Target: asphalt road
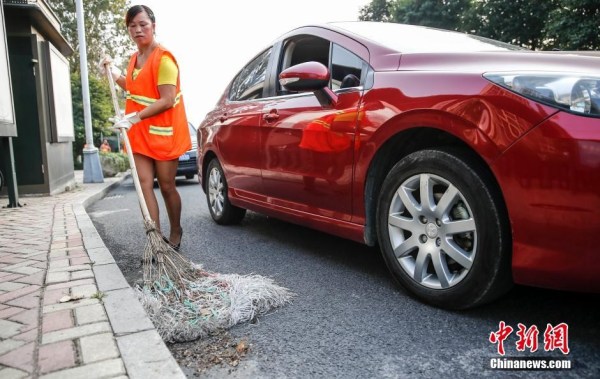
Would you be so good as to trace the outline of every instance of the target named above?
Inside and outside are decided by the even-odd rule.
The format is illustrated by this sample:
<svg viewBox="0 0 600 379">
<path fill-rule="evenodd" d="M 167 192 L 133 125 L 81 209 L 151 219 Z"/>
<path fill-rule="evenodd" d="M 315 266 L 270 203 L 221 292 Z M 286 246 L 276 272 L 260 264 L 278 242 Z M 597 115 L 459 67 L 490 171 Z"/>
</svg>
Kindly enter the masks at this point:
<svg viewBox="0 0 600 379">
<path fill-rule="evenodd" d="M 234 340 L 246 339 L 251 346 L 235 368 L 227 364 L 215 365 L 202 372 L 202 378 L 427 378 L 442 376 L 466 378 L 492 377 L 497 378 L 600 378 L 600 296 L 518 287 L 494 303 L 471 311 L 449 312 L 425 305 L 414 299 L 394 283 L 376 249 L 250 212 L 240 226 L 225 227 L 214 224 L 208 212 L 204 194 L 195 180 L 177 180 L 184 207 L 182 218 L 184 231 L 181 251 L 208 270 L 221 273 L 258 274 L 269 277 L 296 294 L 292 303 L 251 323 L 237 325 L 228 332 Z M 98 231 L 130 284 L 142 276 L 140 258 L 146 240 L 133 184 L 130 178 L 87 209 Z M 490 360 L 503 357 L 498 354 L 497 345 L 489 342 L 490 333 L 498 331 L 500 321 L 515 329 L 504 343 L 506 356 L 528 359 L 552 358 L 571 361 L 572 369 L 556 371 L 490 370 Z M 555 326 L 567 323 L 569 354 L 565 355 L 558 349 L 548 352 L 544 350 L 544 332 L 547 325 Z M 516 332 L 519 324 L 539 329 L 539 350 L 518 352 Z M 168 225 L 163 207 L 161 224 Z M 183 366 L 185 372 L 192 378 L 193 372 Z"/>
</svg>

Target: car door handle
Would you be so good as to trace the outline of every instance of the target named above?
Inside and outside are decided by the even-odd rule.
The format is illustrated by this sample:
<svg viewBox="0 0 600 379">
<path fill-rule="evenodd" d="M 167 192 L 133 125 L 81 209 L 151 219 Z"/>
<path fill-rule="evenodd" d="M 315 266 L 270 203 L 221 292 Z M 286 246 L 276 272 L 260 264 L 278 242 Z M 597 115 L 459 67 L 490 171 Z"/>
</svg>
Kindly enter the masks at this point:
<svg viewBox="0 0 600 379">
<path fill-rule="evenodd" d="M 225 113 L 221 116 L 220 116 L 219 120 L 221 123 L 225 122 L 228 118 L 227 114 Z"/>
<path fill-rule="evenodd" d="M 278 119 L 279 117 L 278 111 L 275 109 L 271 109 L 268 113 L 264 113 L 263 116 L 263 120 L 270 122 Z"/>
</svg>

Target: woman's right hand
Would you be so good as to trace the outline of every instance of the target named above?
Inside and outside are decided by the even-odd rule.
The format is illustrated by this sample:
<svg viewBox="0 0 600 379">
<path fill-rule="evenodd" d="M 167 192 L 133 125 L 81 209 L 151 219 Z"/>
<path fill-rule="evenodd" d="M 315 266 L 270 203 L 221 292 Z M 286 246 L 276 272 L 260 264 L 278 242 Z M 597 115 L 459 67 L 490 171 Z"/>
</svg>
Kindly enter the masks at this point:
<svg viewBox="0 0 600 379">
<path fill-rule="evenodd" d="M 120 69 L 112 64 L 113 59 L 109 56 L 104 56 L 100 61 L 98 64 L 98 68 L 102 75 L 106 75 L 107 71 L 107 67 L 109 66 L 111 71 L 110 72 L 112 77 L 115 82 L 119 79 L 122 74 Z"/>
</svg>

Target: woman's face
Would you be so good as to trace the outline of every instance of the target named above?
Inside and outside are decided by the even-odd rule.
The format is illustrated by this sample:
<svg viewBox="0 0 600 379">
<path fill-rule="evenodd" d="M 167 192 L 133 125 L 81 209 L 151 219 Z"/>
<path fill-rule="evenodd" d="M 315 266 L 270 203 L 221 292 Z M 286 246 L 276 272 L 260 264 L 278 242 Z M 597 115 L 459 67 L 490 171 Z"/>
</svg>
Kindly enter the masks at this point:
<svg viewBox="0 0 600 379">
<path fill-rule="evenodd" d="M 138 46 L 145 46 L 151 44 L 154 38 L 154 31 L 155 25 L 149 17 L 145 11 L 139 13 L 132 19 L 128 25 L 128 31 L 131 38 Z"/>
</svg>

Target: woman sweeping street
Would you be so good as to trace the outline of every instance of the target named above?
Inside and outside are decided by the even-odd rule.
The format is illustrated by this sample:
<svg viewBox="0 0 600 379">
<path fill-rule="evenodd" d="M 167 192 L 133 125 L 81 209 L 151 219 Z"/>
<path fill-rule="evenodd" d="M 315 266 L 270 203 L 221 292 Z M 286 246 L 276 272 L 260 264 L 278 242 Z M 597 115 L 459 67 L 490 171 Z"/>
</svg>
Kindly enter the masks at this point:
<svg viewBox="0 0 600 379">
<path fill-rule="evenodd" d="M 181 199 L 176 187 L 175 180 L 179 156 L 191 148 L 191 140 L 189 134 L 183 98 L 181 94 L 179 70 L 175 57 L 155 40 L 155 16 L 151 9 L 144 5 L 137 5 L 130 8 L 127 12 L 125 21 L 130 37 L 137 45 L 137 51 L 130 58 L 127 70 L 123 75 L 117 68 L 113 68 L 111 74 L 115 82 L 127 92 L 125 116 L 114 124 L 114 128 L 125 128 L 129 138 L 143 194 L 150 216 L 160 231 L 159 208 L 153 188 L 156 176 L 167 211 L 170 225 L 168 241 L 175 250 L 179 250 L 183 231 L 180 223 L 181 213 Z M 104 70 L 112 60 L 109 56 L 99 63 Z"/>
</svg>

